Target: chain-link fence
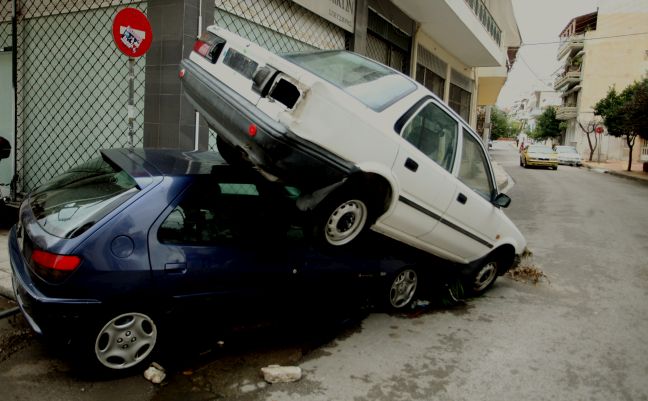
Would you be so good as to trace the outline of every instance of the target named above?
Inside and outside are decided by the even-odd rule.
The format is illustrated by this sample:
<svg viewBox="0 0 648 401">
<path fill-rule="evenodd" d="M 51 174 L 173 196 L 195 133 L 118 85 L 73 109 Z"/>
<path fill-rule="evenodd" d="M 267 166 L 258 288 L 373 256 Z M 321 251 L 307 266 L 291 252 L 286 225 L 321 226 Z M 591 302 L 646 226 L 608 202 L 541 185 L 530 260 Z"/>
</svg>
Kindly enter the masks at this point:
<svg viewBox="0 0 648 401">
<path fill-rule="evenodd" d="M 285 53 L 318 49 L 348 49 L 348 40 L 346 32 L 340 28 L 290 0 L 215 0 L 215 23 L 275 53 Z M 216 150 L 215 133 L 210 132 L 209 145 L 210 150 Z"/>
<path fill-rule="evenodd" d="M 113 41 L 111 30 L 113 18 L 120 9 L 127 6 L 146 11 L 146 2 L 127 0 L 13 0 L 17 17 L 13 28 L 11 21 L 11 6 L 2 8 L 0 32 L 0 44 L 15 43 L 16 61 L 13 67 L 17 76 L 15 114 L 15 147 L 17 186 L 18 191 L 25 192 L 35 188 L 57 174 L 95 155 L 100 148 L 124 147 L 129 145 L 126 102 L 128 98 L 128 77 L 127 58 L 118 51 Z M 141 144 L 143 136 L 144 74 L 145 58 L 141 57 L 135 63 L 135 144 Z M 15 40 L 11 35 L 15 28 Z"/>
<path fill-rule="evenodd" d="M 119 52 L 112 39 L 111 28 L 114 15 L 124 7 L 135 7 L 146 13 L 148 2 L 133 0 L 3 0 L 0 4 L 0 48 L 6 56 L 0 62 L 9 63 L 10 71 L 16 74 L 15 121 L 11 138 L 14 143 L 16 188 L 18 193 L 26 193 L 58 174 L 96 155 L 100 148 L 125 147 L 129 145 L 126 102 L 128 98 L 128 59 Z M 290 0 L 214 0 L 214 22 L 277 53 L 319 49 L 348 49 L 348 34 L 342 29 Z M 145 56 L 135 62 L 135 147 L 143 144 Z M 215 135 L 210 135 L 209 147 L 216 150 Z M 16 7 L 16 19 L 12 24 L 12 6 Z"/>
</svg>

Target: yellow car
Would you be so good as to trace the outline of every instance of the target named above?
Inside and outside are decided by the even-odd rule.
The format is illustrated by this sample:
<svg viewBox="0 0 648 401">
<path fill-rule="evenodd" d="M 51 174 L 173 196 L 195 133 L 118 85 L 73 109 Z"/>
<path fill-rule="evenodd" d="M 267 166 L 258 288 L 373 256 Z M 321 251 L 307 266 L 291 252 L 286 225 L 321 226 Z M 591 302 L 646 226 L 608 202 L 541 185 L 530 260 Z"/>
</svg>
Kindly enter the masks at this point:
<svg viewBox="0 0 648 401">
<path fill-rule="evenodd" d="M 539 166 L 552 168 L 557 171 L 558 167 L 558 156 L 556 152 L 548 146 L 536 144 L 532 144 L 523 149 L 520 154 L 520 166 L 527 168 L 530 166 Z"/>
</svg>

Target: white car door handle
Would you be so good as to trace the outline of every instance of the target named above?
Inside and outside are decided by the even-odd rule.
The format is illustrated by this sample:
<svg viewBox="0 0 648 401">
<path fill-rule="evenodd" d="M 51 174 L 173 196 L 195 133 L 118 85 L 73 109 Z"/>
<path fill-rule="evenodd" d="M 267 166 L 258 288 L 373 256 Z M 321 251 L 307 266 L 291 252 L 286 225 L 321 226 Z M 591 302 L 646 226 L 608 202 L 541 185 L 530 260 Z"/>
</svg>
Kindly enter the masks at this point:
<svg viewBox="0 0 648 401">
<path fill-rule="evenodd" d="M 414 172 L 416 172 L 418 168 L 418 163 L 413 160 L 414 159 L 408 158 L 407 158 L 405 162 L 405 167 L 410 170 Z"/>
<path fill-rule="evenodd" d="M 457 201 L 462 204 L 465 204 L 467 202 L 467 198 L 464 194 L 460 193 L 459 194 L 457 198 Z"/>
</svg>

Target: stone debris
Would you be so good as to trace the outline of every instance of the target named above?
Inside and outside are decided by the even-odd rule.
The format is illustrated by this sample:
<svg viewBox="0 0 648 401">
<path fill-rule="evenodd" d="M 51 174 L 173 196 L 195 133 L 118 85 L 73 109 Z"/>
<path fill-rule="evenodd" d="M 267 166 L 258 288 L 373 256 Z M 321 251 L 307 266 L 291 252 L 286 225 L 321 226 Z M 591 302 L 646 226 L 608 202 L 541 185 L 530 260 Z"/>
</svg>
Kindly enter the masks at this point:
<svg viewBox="0 0 648 401">
<path fill-rule="evenodd" d="M 261 368 L 265 380 L 270 383 L 291 382 L 297 381 L 301 379 L 302 375 L 302 371 L 300 367 L 294 366 L 289 366 L 272 365 L 265 367 Z"/>
<path fill-rule="evenodd" d="M 159 384 L 165 379 L 166 375 L 165 370 L 157 363 L 153 362 L 150 366 L 144 373 L 144 377 L 148 380 L 155 384 Z"/>
</svg>

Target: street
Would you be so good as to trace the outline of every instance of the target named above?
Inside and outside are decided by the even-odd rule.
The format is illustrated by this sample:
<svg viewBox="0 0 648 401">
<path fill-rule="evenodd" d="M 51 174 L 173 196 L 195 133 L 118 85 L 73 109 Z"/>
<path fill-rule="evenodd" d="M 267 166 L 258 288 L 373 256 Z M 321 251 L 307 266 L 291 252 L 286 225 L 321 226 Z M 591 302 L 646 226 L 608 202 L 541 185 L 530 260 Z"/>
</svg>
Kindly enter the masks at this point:
<svg viewBox="0 0 648 401">
<path fill-rule="evenodd" d="M 152 385 L 140 375 L 99 380 L 88 376 L 32 336 L 21 316 L 0 320 L 0 384 L 2 400 L 206 400 L 219 399 L 256 400 L 590 400 L 648 400 L 648 341 L 648 246 L 648 184 L 574 167 L 560 166 L 557 170 L 521 168 L 515 147 L 509 142 L 495 142 L 490 156 L 504 167 L 515 184 L 508 193 L 513 200 L 506 212 L 527 238 L 533 264 L 547 276 L 536 284 L 501 277 L 486 295 L 452 307 L 435 306 L 407 315 L 377 313 L 320 327 L 301 328 L 300 318 L 295 318 L 295 327 L 268 327 L 208 345 L 203 351 L 177 364 L 161 385 Z M 265 384 L 259 372 L 261 367 L 273 364 L 301 366 L 305 376 L 295 383 Z M 1 310 L 15 305 L 3 300 Z"/>
</svg>

